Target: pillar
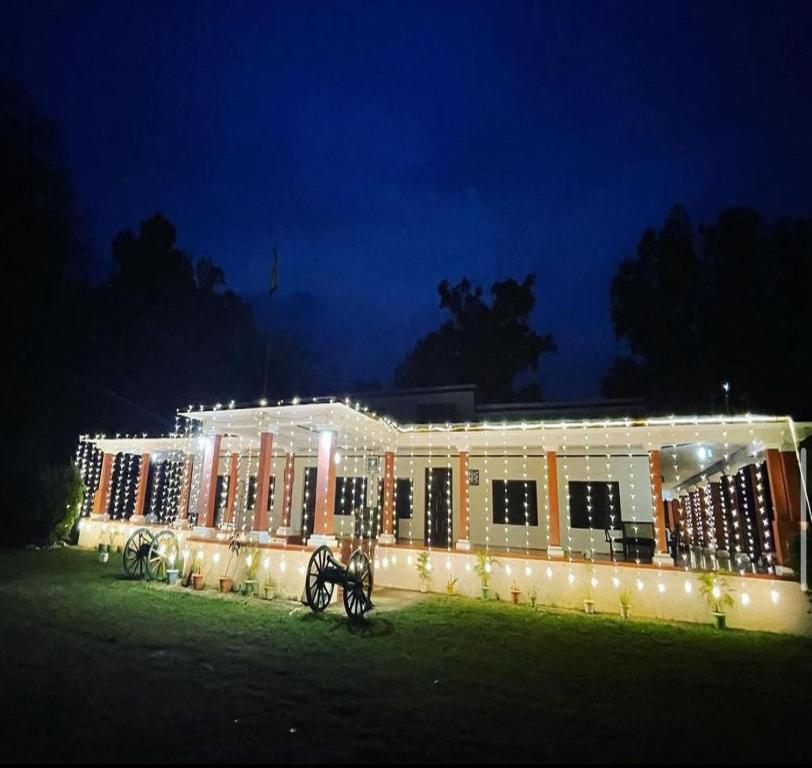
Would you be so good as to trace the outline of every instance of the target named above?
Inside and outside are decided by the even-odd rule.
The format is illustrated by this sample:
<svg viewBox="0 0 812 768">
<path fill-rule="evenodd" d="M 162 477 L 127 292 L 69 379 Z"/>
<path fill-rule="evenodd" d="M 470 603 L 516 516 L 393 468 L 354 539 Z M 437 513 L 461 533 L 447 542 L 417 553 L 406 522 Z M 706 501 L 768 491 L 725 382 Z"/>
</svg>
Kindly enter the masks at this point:
<svg viewBox="0 0 812 768">
<path fill-rule="evenodd" d="M 395 544 L 394 525 L 394 490 L 395 486 L 394 467 L 394 452 L 388 450 L 384 455 L 383 484 L 383 497 L 382 501 L 383 517 L 383 531 L 379 538 L 379 543 L 386 544 Z"/>
<path fill-rule="evenodd" d="M 112 468 L 114 455 L 110 453 L 104 453 L 103 455 L 98 488 L 94 497 L 93 510 L 94 515 L 108 517 L 107 503 L 109 499 L 110 485 L 112 474 Z"/>
<path fill-rule="evenodd" d="M 225 522 L 227 526 L 232 523 L 234 519 L 234 512 L 239 480 L 238 473 L 239 453 L 232 451 L 229 464 L 229 475 L 226 508 L 226 517 Z"/>
<path fill-rule="evenodd" d="M 770 493 L 773 509 L 772 532 L 776 562 L 783 567 L 789 566 L 789 545 L 801 531 L 800 474 L 795 452 L 783 452 L 777 449 L 767 449 L 765 455 Z"/>
<path fill-rule="evenodd" d="M 179 520 L 185 520 L 188 518 L 191 487 L 193 477 L 194 461 L 192 457 L 187 457 L 185 461 L 183 478 L 179 502 L 179 507 L 178 516 Z"/>
<path fill-rule="evenodd" d="M 281 526 L 277 530 L 277 535 L 290 536 L 295 535 L 290 526 L 292 505 L 293 487 L 295 472 L 295 454 L 289 451 L 285 456 L 285 465 L 283 477 L 283 492 L 281 512 Z"/>
<path fill-rule="evenodd" d="M 649 458 L 652 490 L 653 517 L 656 531 L 656 550 L 652 561 L 659 566 L 667 566 L 675 564 L 667 550 L 665 508 L 663 498 L 662 473 L 661 468 L 661 454 L 659 448 L 651 451 Z"/>
<path fill-rule="evenodd" d="M 313 534 L 309 540 L 316 544 L 326 543 L 331 544 L 335 543 L 334 530 L 335 482 L 336 473 L 335 458 L 337 436 L 333 431 L 323 430 L 319 436 Z"/>
<path fill-rule="evenodd" d="M 210 528 L 214 526 L 216 500 L 216 493 L 219 459 L 222 436 L 217 434 L 206 440 L 201 470 L 197 524 L 197 528 Z"/>
<path fill-rule="evenodd" d="M 560 521 L 557 464 L 557 456 L 555 451 L 546 451 L 547 468 L 549 524 L 550 532 L 548 544 L 548 554 L 553 557 L 563 557 L 563 550 L 560 543 Z"/>
<path fill-rule="evenodd" d="M 272 472 L 273 448 L 273 432 L 263 432 L 260 436 L 260 448 L 258 465 L 257 486 L 253 527 L 253 532 L 263 538 L 268 538 L 268 505 L 270 490 L 270 480 Z"/>
<path fill-rule="evenodd" d="M 149 473 L 150 461 L 151 457 L 149 453 L 142 453 L 136 490 L 133 513 L 130 519 L 133 522 L 143 522 Z"/>
<path fill-rule="evenodd" d="M 459 488 L 460 510 L 460 531 L 461 537 L 456 543 L 455 548 L 460 550 L 469 551 L 471 550 L 469 527 L 470 523 L 469 518 L 469 477 L 468 473 L 469 467 L 470 455 L 468 451 L 459 451 Z"/>
</svg>

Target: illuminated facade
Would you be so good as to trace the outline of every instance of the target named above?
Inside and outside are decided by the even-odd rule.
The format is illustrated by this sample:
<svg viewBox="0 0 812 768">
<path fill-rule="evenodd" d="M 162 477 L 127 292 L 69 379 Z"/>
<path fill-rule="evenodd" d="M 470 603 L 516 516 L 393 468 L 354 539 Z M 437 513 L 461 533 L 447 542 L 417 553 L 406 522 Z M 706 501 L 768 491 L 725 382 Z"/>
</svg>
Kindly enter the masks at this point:
<svg viewBox="0 0 812 768">
<path fill-rule="evenodd" d="M 522 581 L 525 593 L 558 575 L 561 584 L 589 583 L 589 588 L 649 585 L 663 596 L 675 578 L 701 570 L 720 570 L 771 594 L 787 579 L 791 542 L 799 531 L 805 491 L 800 468 L 805 456 L 801 443 L 812 430 L 785 417 L 745 416 L 532 418 L 519 414 L 497 421 L 405 424 L 377 414 L 355 402 L 323 399 L 246 407 L 220 406 L 179 411 L 174 433 L 161 437 L 84 437 L 78 446 L 76 459 L 87 488 L 85 542 L 102 526 L 154 525 L 181 529 L 192 543 L 214 547 L 235 535 L 256 541 L 273 560 L 307 552 L 317 542 L 347 550 L 359 546 L 375 555 L 377 581 L 391 574 L 394 586 L 410 586 L 412 551 L 425 550 L 449 572 L 470 573 L 475 554 L 485 552 L 500 560 L 499 578 Z M 749 604 L 754 587 L 749 585 L 740 600 Z"/>
</svg>

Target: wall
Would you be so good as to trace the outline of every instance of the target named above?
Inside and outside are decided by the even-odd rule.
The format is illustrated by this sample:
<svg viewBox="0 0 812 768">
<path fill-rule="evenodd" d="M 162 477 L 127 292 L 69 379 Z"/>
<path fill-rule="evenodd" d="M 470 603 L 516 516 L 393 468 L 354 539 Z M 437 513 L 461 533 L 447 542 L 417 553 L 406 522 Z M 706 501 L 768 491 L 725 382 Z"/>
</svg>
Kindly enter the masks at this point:
<svg viewBox="0 0 812 768">
<path fill-rule="evenodd" d="M 500 555 L 493 571 L 491 586 L 492 596 L 509 601 L 511 583 L 515 580 L 522 591 L 521 600 L 527 603 L 527 591 L 534 585 L 539 593 L 538 604 L 583 611 L 583 600 L 589 592 L 598 612 L 617 613 L 619 592 L 627 589 L 632 593 L 632 616 L 704 623 L 710 623 L 710 613 L 699 593 L 697 574 L 674 569 L 597 564 L 591 567 L 584 563 L 538 559 L 526 560 L 519 553 L 511 557 Z M 735 604 L 728 612 L 728 625 L 734 628 L 752 629 L 812 636 L 812 625 L 807 598 L 796 582 L 760 577 L 730 576 Z M 258 576 L 260 583 L 269 573 L 286 596 L 298 599 L 302 593 L 305 567 L 312 551 L 302 547 L 264 547 L 260 548 L 261 566 Z M 414 562 L 418 549 L 380 546 L 375 561 L 375 588 L 387 587 L 417 591 L 419 584 Z M 435 549 L 431 558 L 433 569 L 430 589 L 443 594 L 449 573 L 458 577 L 457 592 L 473 597 L 479 596 L 479 580 L 473 569 L 476 559 L 475 555 Z M 206 584 L 215 587 L 228 555 L 227 540 L 195 540 L 188 531 L 178 531 L 182 547 L 190 551 L 201 548 L 206 554 Z M 105 523 L 84 519 L 80 532 L 80 546 L 95 548 L 103 530 L 117 527 L 126 538 L 137 526 Z M 121 555 L 112 554 L 107 568 L 121 568 Z M 243 576 L 244 565 L 241 561 L 235 573 L 238 583 Z M 742 604 L 742 594 L 749 596 L 749 605 Z M 215 565 L 214 554 L 220 551 L 220 562 Z M 691 591 L 686 593 L 685 584 L 690 584 Z M 590 583 L 593 576 L 597 582 L 595 587 Z"/>
<path fill-rule="evenodd" d="M 477 546 L 489 545 L 500 548 L 545 550 L 547 546 L 547 498 L 545 456 L 541 451 L 524 455 L 493 453 L 470 453 L 469 469 L 479 471 L 479 486 L 469 486 L 469 531 L 471 543 Z M 413 516 L 411 520 L 402 520 L 399 529 L 399 541 L 420 544 L 424 541 L 426 496 L 425 473 L 430 464 L 436 469 L 450 466 L 452 474 L 452 544 L 465 536 L 461 526 L 459 456 L 454 447 L 449 458 L 443 445 L 430 457 L 424 452 L 412 456 L 401 453 L 395 459 L 395 474 L 397 478 L 414 480 Z M 644 455 L 607 457 L 595 455 L 589 461 L 589 478 L 597 483 L 613 480 L 619 483 L 619 514 L 625 520 L 631 520 L 633 505 L 639 521 L 653 520 L 648 457 Z M 522 480 L 525 475 L 536 483 L 538 526 L 508 525 L 493 519 L 492 481 L 501 479 Z M 598 553 L 608 554 L 609 550 L 602 529 L 595 529 L 591 536 L 588 529 L 567 529 L 567 474 L 571 480 L 587 480 L 586 460 L 583 455 L 561 455 L 557 456 L 561 544 L 566 550 L 569 544 L 579 555 L 590 547 L 590 539 Z M 298 532 L 302 528 L 305 469 L 316 467 L 316 456 L 297 456 L 292 490 L 291 527 Z M 377 502 L 377 484 L 381 475 L 365 473 L 366 456 L 347 454 L 337 469 L 337 475 L 367 476 L 367 503 L 374 506 Z M 246 455 L 241 458 L 235 518 L 238 530 L 245 524 L 252 527 L 253 517 L 244 511 L 246 475 L 256 472 L 259 457 Z M 269 521 L 273 531 L 281 524 L 285 456 L 279 455 L 273 458 L 272 469 L 276 484 Z M 335 516 L 336 534 L 352 535 L 354 524 L 352 516 Z M 224 454 L 218 468 L 219 475 L 229 474 L 229 459 Z"/>
</svg>

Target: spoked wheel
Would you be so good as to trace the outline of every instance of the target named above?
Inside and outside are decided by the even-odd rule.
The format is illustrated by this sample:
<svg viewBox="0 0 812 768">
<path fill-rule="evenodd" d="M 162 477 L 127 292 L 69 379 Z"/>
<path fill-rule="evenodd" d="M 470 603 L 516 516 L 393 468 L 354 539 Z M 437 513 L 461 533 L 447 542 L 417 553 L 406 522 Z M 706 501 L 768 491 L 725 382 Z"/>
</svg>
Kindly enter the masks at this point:
<svg viewBox="0 0 812 768">
<path fill-rule="evenodd" d="M 178 560 L 178 554 L 179 550 L 177 540 L 174 534 L 168 530 L 162 530 L 153 538 L 149 548 L 147 560 L 147 574 L 149 579 L 164 581 L 169 564 L 174 565 Z"/>
<path fill-rule="evenodd" d="M 145 578 L 148 574 L 147 566 L 150 549 L 153 539 L 153 533 L 148 528 L 139 528 L 130 536 L 124 548 L 123 555 L 123 564 L 125 575 L 130 578 Z"/>
<path fill-rule="evenodd" d="M 334 584 L 330 581 L 326 581 L 325 577 L 328 564 L 331 558 L 331 552 L 328 546 L 322 545 L 315 550 L 310 559 L 307 568 L 305 590 L 306 601 L 309 607 L 316 613 L 321 612 L 329 605 L 333 594 Z"/>
<path fill-rule="evenodd" d="M 344 605 L 347 615 L 351 618 L 359 618 L 374 607 L 371 598 L 373 586 L 373 575 L 370 561 L 367 555 L 360 549 L 356 549 L 350 557 L 347 567 L 347 579 L 344 591 Z"/>
</svg>

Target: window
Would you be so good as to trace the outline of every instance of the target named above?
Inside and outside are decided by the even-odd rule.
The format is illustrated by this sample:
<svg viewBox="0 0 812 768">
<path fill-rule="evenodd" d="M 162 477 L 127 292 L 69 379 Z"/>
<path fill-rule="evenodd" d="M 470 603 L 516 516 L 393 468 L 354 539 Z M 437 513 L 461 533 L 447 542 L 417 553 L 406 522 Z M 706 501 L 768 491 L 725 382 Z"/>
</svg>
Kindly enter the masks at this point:
<svg viewBox="0 0 812 768">
<path fill-rule="evenodd" d="M 354 515 L 356 511 L 366 505 L 366 486 L 364 477 L 336 477 L 336 489 L 334 507 L 334 514 L 339 515 Z"/>
<path fill-rule="evenodd" d="M 621 529 L 621 516 L 619 486 L 618 482 L 600 482 L 572 481 L 568 484 L 570 501 L 570 523 L 572 528 L 588 529 L 590 528 L 603 530 L 611 525 L 609 509 L 613 509 L 614 521 L 613 528 Z M 591 527 L 587 499 L 588 495 L 590 499 L 591 513 Z"/>
<path fill-rule="evenodd" d="M 396 481 L 396 498 L 395 502 L 397 519 L 409 519 L 412 517 L 411 482 L 409 478 L 398 478 Z"/>
<path fill-rule="evenodd" d="M 273 507 L 275 496 L 275 475 L 271 475 L 269 479 L 269 489 L 267 501 L 267 510 L 265 511 L 271 512 L 273 511 Z"/>
<path fill-rule="evenodd" d="M 492 496 L 493 520 L 494 524 L 522 525 L 528 524 L 532 526 L 538 526 L 537 496 L 536 481 L 512 480 L 492 480 Z"/>
<path fill-rule="evenodd" d="M 250 475 L 249 478 L 247 492 L 247 498 L 246 509 L 253 510 L 256 502 L 257 480 L 257 475 Z"/>
</svg>

